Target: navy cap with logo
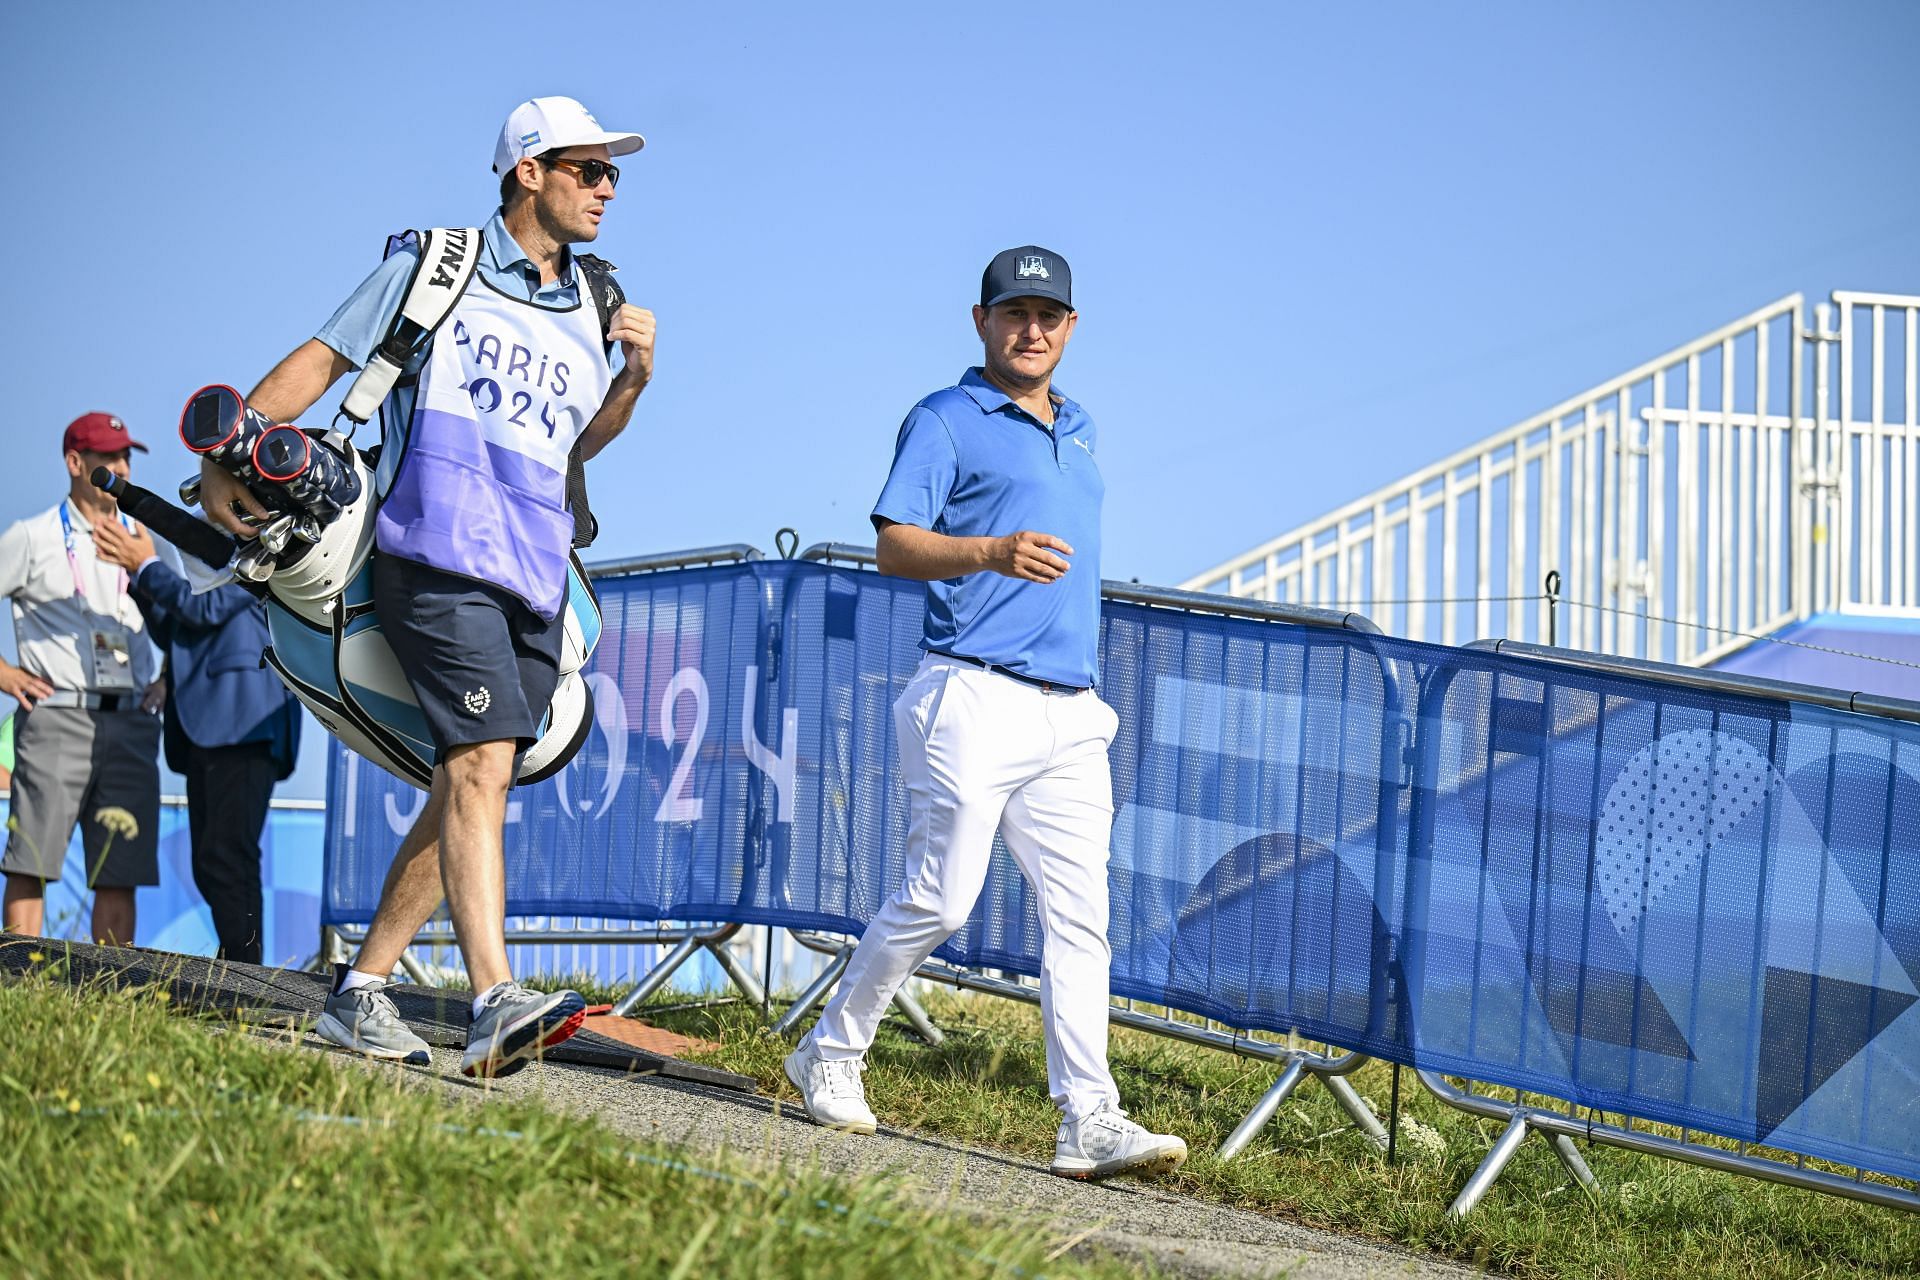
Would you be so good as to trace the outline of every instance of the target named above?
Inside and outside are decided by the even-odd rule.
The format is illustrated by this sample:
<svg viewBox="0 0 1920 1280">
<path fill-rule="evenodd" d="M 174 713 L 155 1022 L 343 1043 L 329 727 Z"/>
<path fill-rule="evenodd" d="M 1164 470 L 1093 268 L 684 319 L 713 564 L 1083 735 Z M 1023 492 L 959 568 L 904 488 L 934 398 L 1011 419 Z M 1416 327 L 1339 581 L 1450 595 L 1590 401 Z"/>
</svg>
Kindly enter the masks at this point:
<svg viewBox="0 0 1920 1280">
<path fill-rule="evenodd" d="M 1072 310 L 1070 269 L 1064 258 L 1050 250 L 1037 246 L 1029 245 L 1003 251 L 994 257 L 983 274 L 980 306 L 990 307 L 1010 298 L 1026 296 L 1054 299 Z"/>
</svg>

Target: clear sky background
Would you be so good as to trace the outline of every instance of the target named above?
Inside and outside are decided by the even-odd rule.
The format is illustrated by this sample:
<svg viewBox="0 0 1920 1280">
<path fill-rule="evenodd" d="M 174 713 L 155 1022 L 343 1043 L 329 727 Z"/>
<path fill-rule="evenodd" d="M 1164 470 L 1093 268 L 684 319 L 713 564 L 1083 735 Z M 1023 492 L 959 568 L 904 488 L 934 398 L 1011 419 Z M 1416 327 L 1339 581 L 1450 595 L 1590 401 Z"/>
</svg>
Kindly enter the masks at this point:
<svg viewBox="0 0 1920 1280">
<path fill-rule="evenodd" d="M 609 128 L 644 132 L 594 248 L 659 320 L 657 374 L 626 436 L 590 470 L 603 557 L 739 540 L 768 548 L 782 524 L 811 541 L 861 541 L 904 410 L 979 357 L 968 314 L 985 261 L 1000 248 L 1037 241 L 1071 260 L 1081 322 L 1058 379 L 1098 420 L 1107 496 L 1104 575 L 1170 584 L 1784 294 L 1844 288 L 1920 292 L 1919 2 L 1875 3 L 1197 5 L 1062 3 L 1022 10 L 960 5 L 281 5 L 9 4 L 0 9 L 0 99 L 13 149 L 0 225 L 8 256 L 0 324 L 7 376 L 0 524 L 50 506 L 64 487 L 58 434 L 80 411 L 110 409 L 155 447 L 134 477 L 163 491 L 192 469 L 175 433 L 180 405 L 202 383 L 251 384 L 319 326 L 376 261 L 389 231 L 485 220 L 495 200 L 490 150 L 507 110 L 529 95 L 579 96 Z"/>
</svg>

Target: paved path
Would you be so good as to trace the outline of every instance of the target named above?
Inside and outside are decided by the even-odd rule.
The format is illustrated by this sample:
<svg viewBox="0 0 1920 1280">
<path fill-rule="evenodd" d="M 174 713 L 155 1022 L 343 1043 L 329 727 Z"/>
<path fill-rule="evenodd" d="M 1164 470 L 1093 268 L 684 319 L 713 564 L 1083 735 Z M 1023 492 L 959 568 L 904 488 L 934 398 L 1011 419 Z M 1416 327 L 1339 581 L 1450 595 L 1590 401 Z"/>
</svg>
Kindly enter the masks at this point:
<svg viewBox="0 0 1920 1280">
<path fill-rule="evenodd" d="M 835 1134 L 792 1116 L 770 1098 L 658 1078 L 626 1078 L 590 1067 L 542 1064 L 492 1086 L 504 1097 L 536 1097 L 570 1113 L 595 1117 L 617 1134 L 675 1144 L 692 1155 L 724 1151 L 739 1160 L 851 1174 L 889 1173 L 915 1183 L 930 1201 L 1016 1219 L 1028 1216 L 1063 1244 L 1078 1237 L 1113 1251 L 1149 1260 L 1166 1274 L 1197 1277 L 1287 1276 L 1302 1280 L 1355 1280 L 1359 1277 L 1466 1277 L 1478 1272 L 1386 1245 L 1340 1237 L 1263 1214 L 1196 1200 L 1126 1178 L 1093 1185 L 1064 1179 L 1004 1154 L 928 1137 L 884 1130 L 873 1136 Z M 458 1053 L 436 1048 L 433 1069 L 398 1069 L 419 1082 L 477 1100 L 483 1090 L 457 1075 Z"/>
</svg>

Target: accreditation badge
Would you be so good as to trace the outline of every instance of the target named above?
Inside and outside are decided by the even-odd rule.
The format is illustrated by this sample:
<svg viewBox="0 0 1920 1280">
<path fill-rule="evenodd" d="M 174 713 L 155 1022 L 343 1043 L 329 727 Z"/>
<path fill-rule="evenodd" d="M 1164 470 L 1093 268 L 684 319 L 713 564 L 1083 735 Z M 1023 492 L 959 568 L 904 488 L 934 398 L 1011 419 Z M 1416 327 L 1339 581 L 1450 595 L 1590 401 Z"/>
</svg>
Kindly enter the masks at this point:
<svg viewBox="0 0 1920 1280">
<path fill-rule="evenodd" d="M 104 692 L 132 691 L 134 687 L 131 632 L 124 626 L 115 624 L 95 625 L 91 630 L 92 690 Z"/>
</svg>

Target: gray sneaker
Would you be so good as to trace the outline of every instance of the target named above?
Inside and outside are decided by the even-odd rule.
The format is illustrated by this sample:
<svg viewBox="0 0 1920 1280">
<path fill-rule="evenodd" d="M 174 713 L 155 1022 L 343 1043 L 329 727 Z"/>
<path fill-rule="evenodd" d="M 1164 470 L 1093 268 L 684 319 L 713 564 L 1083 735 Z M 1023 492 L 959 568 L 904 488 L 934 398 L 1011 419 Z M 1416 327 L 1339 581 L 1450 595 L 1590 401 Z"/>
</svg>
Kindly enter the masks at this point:
<svg viewBox="0 0 1920 1280">
<path fill-rule="evenodd" d="M 406 1027 L 390 997 L 385 994 L 386 982 L 344 991 L 333 991 L 326 998 L 321 1016 L 314 1028 L 317 1034 L 333 1044 L 364 1056 L 422 1066 L 430 1064 L 429 1045 Z M 334 984 L 336 989 L 347 966 L 337 964 Z"/>
<path fill-rule="evenodd" d="M 585 999 L 571 990 L 543 994 L 510 982 L 501 984 L 487 994 L 481 1013 L 473 1020 L 461 1066 L 462 1073 L 470 1077 L 499 1078 L 516 1073 L 543 1050 L 558 1044 L 577 1032 L 585 1019 Z"/>
</svg>

